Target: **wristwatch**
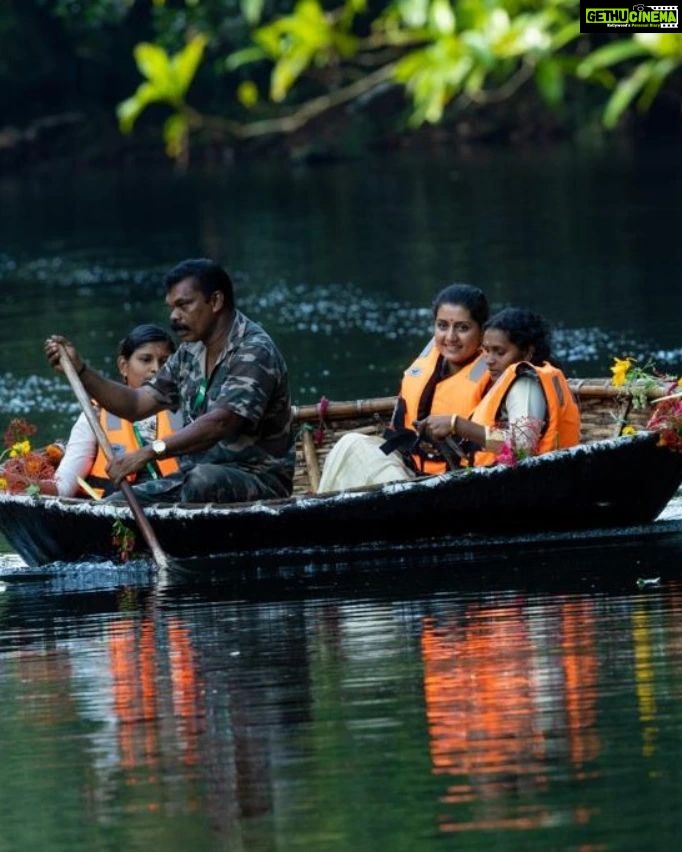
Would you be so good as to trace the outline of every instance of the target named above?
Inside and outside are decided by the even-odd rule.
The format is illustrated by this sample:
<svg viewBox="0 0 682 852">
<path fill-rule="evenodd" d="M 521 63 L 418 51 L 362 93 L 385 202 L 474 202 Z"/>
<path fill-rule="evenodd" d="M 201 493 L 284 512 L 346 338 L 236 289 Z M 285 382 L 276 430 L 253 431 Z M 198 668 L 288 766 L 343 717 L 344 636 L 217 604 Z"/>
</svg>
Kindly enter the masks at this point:
<svg viewBox="0 0 682 852">
<path fill-rule="evenodd" d="M 167 449 L 165 441 L 160 439 L 155 439 L 151 444 L 152 449 L 156 457 L 159 458 L 165 454 Z"/>
</svg>

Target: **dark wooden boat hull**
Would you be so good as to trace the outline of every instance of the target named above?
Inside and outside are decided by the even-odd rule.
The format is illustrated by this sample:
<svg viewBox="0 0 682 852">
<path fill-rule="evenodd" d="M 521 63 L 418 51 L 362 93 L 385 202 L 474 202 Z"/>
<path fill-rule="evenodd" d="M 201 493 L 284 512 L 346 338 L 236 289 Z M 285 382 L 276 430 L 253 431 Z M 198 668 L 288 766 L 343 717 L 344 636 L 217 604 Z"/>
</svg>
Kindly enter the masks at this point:
<svg viewBox="0 0 682 852">
<path fill-rule="evenodd" d="M 283 500 L 227 505 L 149 507 L 146 512 L 165 551 L 177 559 L 203 557 L 246 551 L 300 548 L 351 547 L 369 542 L 404 543 L 427 537 L 447 537 L 454 542 L 470 542 L 477 537 L 506 536 L 512 544 L 515 536 L 640 525 L 654 521 L 682 483 L 682 455 L 658 446 L 658 435 L 642 432 L 634 436 L 596 442 L 526 460 L 516 466 L 462 471 L 422 479 L 327 495 L 302 494 Z M 0 494 L 0 529 L 29 566 L 94 557 L 113 558 L 112 523 L 117 517 L 133 524 L 129 510 L 80 500 Z"/>
</svg>

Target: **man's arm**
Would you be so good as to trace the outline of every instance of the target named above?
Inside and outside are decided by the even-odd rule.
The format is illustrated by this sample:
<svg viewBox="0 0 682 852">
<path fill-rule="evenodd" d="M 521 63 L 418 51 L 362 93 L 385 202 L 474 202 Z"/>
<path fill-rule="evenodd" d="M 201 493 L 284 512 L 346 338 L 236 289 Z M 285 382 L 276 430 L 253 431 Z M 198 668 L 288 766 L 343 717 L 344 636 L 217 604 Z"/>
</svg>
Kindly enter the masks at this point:
<svg viewBox="0 0 682 852">
<path fill-rule="evenodd" d="M 229 439 L 238 435 L 247 423 L 245 419 L 226 408 L 214 408 L 213 410 L 199 417 L 191 423 L 166 438 L 166 452 L 162 458 L 197 452 L 210 448 L 220 441 Z M 152 446 L 146 445 L 137 450 L 115 458 L 107 465 L 107 474 L 117 485 L 127 475 L 138 472 L 148 463 L 156 458 Z"/>
<path fill-rule="evenodd" d="M 145 388 L 133 389 L 121 383 L 107 379 L 87 366 L 73 345 L 65 337 L 53 335 L 45 341 L 44 350 L 49 362 L 55 370 L 62 372 L 59 362 L 60 354 L 60 345 L 64 347 L 73 364 L 86 391 L 105 409 L 120 417 L 133 422 L 150 416 L 163 408 L 150 390 Z"/>
</svg>

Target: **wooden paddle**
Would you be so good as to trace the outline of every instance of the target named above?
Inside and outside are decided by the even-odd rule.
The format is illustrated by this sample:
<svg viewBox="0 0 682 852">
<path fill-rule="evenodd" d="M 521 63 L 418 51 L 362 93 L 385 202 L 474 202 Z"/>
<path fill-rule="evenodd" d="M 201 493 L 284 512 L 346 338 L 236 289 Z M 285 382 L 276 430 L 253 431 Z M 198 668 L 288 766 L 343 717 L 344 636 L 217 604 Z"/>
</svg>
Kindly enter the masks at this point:
<svg viewBox="0 0 682 852">
<path fill-rule="evenodd" d="M 113 448 L 99 421 L 97 414 L 68 354 L 62 345 L 59 345 L 60 364 L 77 398 L 81 408 L 107 460 L 111 461 L 114 457 Z M 129 482 L 124 479 L 119 486 L 128 503 L 137 524 L 150 550 L 157 569 L 167 571 L 170 567 L 169 558 L 161 547 L 148 519 L 144 514 L 141 506 Z"/>
</svg>

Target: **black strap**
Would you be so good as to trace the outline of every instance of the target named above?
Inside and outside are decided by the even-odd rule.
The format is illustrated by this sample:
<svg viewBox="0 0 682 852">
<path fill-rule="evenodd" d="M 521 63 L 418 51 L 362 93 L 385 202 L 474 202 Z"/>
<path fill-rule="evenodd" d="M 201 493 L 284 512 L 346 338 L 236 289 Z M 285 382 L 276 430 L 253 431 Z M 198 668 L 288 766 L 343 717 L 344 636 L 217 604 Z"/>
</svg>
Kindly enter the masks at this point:
<svg viewBox="0 0 682 852">
<path fill-rule="evenodd" d="M 450 470 L 454 470 L 461 467 L 461 462 L 468 459 L 467 454 L 457 441 L 451 437 L 447 437 L 442 441 L 434 442 Z"/>
<path fill-rule="evenodd" d="M 427 452 L 420 447 L 423 437 L 411 429 L 402 429 L 398 430 L 386 430 L 384 434 L 385 442 L 378 448 L 386 454 L 397 451 L 402 455 L 404 461 L 412 470 L 423 474 L 425 461 L 444 461 L 449 469 L 458 469 L 461 465 L 461 461 L 468 458 L 466 451 L 459 446 L 456 441 L 449 437 L 443 441 L 432 444 L 438 452 Z M 421 469 L 415 461 L 415 455 L 421 460 Z"/>
<path fill-rule="evenodd" d="M 408 452 L 412 453 L 416 451 L 421 439 L 419 434 L 410 429 L 404 428 L 395 430 L 387 429 L 384 433 L 384 443 L 380 445 L 379 449 L 387 455 L 397 450 L 403 452 Z"/>
</svg>

